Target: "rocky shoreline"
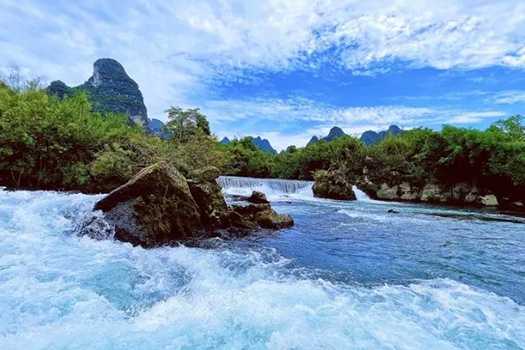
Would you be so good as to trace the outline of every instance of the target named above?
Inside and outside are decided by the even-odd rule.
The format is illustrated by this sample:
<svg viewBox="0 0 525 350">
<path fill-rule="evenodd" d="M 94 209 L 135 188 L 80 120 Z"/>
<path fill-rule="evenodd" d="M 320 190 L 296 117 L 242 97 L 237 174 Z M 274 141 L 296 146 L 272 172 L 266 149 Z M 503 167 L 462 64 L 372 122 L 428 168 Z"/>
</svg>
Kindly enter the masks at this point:
<svg viewBox="0 0 525 350">
<path fill-rule="evenodd" d="M 366 174 L 352 181 L 336 170 L 318 172 L 313 188 L 316 197 L 340 200 L 355 200 L 355 192 L 351 189 L 355 186 L 367 194 L 370 198 L 385 201 L 424 203 L 479 208 L 490 208 L 523 214 L 525 210 L 525 199 L 509 198 L 493 192 L 482 187 L 464 182 L 446 186 L 432 181 L 417 185 L 412 184 L 407 181 L 396 181 L 395 173 L 392 177 L 393 183 L 389 184 L 385 181 L 379 182 L 373 182 Z"/>
</svg>

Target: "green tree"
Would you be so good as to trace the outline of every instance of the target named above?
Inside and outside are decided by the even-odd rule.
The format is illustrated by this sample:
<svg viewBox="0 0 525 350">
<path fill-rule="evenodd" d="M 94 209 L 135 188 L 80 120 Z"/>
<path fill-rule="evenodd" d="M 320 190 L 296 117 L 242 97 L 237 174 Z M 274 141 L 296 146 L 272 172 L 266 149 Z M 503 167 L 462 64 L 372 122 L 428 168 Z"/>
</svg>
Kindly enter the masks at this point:
<svg viewBox="0 0 525 350">
<path fill-rule="evenodd" d="M 166 112 L 168 113 L 168 122 L 165 126 L 174 139 L 180 142 L 186 142 L 197 133 L 201 132 L 207 135 L 211 135 L 209 124 L 205 115 L 201 113 L 198 108 L 185 110 L 179 107 L 175 107 L 171 106 Z"/>
</svg>

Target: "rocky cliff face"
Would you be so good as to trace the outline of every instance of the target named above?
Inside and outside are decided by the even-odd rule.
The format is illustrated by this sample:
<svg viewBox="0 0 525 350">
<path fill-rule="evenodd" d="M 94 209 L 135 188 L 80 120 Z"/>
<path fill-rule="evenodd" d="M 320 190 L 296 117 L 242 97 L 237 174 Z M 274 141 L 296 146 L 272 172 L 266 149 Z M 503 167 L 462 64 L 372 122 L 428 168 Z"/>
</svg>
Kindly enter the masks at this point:
<svg viewBox="0 0 525 350">
<path fill-rule="evenodd" d="M 61 81 L 53 81 L 47 89 L 50 94 L 58 96 L 60 98 L 73 94 L 81 90 L 87 92 L 92 103 L 94 111 L 120 113 L 127 115 L 134 122 L 144 127 L 148 127 L 148 117 L 142 94 L 136 82 L 130 78 L 121 64 L 114 59 L 104 58 L 97 60 L 94 64 L 93 75 L 82 85 L 75 87 L 69 87 Z"/>
</svg>

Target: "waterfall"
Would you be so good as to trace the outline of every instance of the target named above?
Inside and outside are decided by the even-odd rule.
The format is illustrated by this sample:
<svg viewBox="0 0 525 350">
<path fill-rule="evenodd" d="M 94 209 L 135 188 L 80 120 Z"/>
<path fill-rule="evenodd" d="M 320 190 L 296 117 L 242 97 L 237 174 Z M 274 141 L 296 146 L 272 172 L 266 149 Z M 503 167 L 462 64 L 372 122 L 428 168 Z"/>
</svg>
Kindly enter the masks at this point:
<svg viewBox="0 0 525 350">
<path fill-rule="evenodd" d="M 290 197 L 313 197 L 312 190 L 313 181 L 274 179 L 255 178 L 231 176 L 220 176 L 217 181 L 225 193 L 230 194 L 248 195 L 253 191 L 260 191 L 266 194 L 269 198 Z"/>
<path fill-rule="evenodd" d="M 364 192 L 360 190 L 355 186 L 353 186 L 353 190 L 356 196 L 356 200 L 359 201 L 372 201 L 368 195 Z"/>
</svg>

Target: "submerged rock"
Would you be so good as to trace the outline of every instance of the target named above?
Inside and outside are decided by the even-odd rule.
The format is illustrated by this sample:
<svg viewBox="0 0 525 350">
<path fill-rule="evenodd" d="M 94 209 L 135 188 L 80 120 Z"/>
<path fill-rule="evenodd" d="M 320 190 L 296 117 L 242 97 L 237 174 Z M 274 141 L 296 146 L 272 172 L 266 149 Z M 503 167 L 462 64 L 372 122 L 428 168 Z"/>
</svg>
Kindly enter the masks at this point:
<svg viewBox="0 0 525 350">
<path fill-rule="evenodd" d="M 216 181 L 219 171 L 212 167 L 203 168 L 193 173 L 191 179 L 187 179 L 174 168 L 162 162 L 143 169 L 128 182 L 113 191 L 94 205 L 96 210 L 103 211 L 103 218 L 113 230 L 116 239 L 145 247 L 151 247 L 179 242 L 194 241 L 223 234 L 230 237 L 229 233 L 244 234 L 260 228 L 278 229 L 294 225 L 290 216 L 277 214 L 272 208 L 263 193 L 254 193 L 250 196 L 261 203 L 244 206 L 227 207 L 220 187 Z M 92 230 L 94 224 L 90 223 L 84 226 Z M 97 221 L 95 228 L 101 224 Z"/>
</svg>

